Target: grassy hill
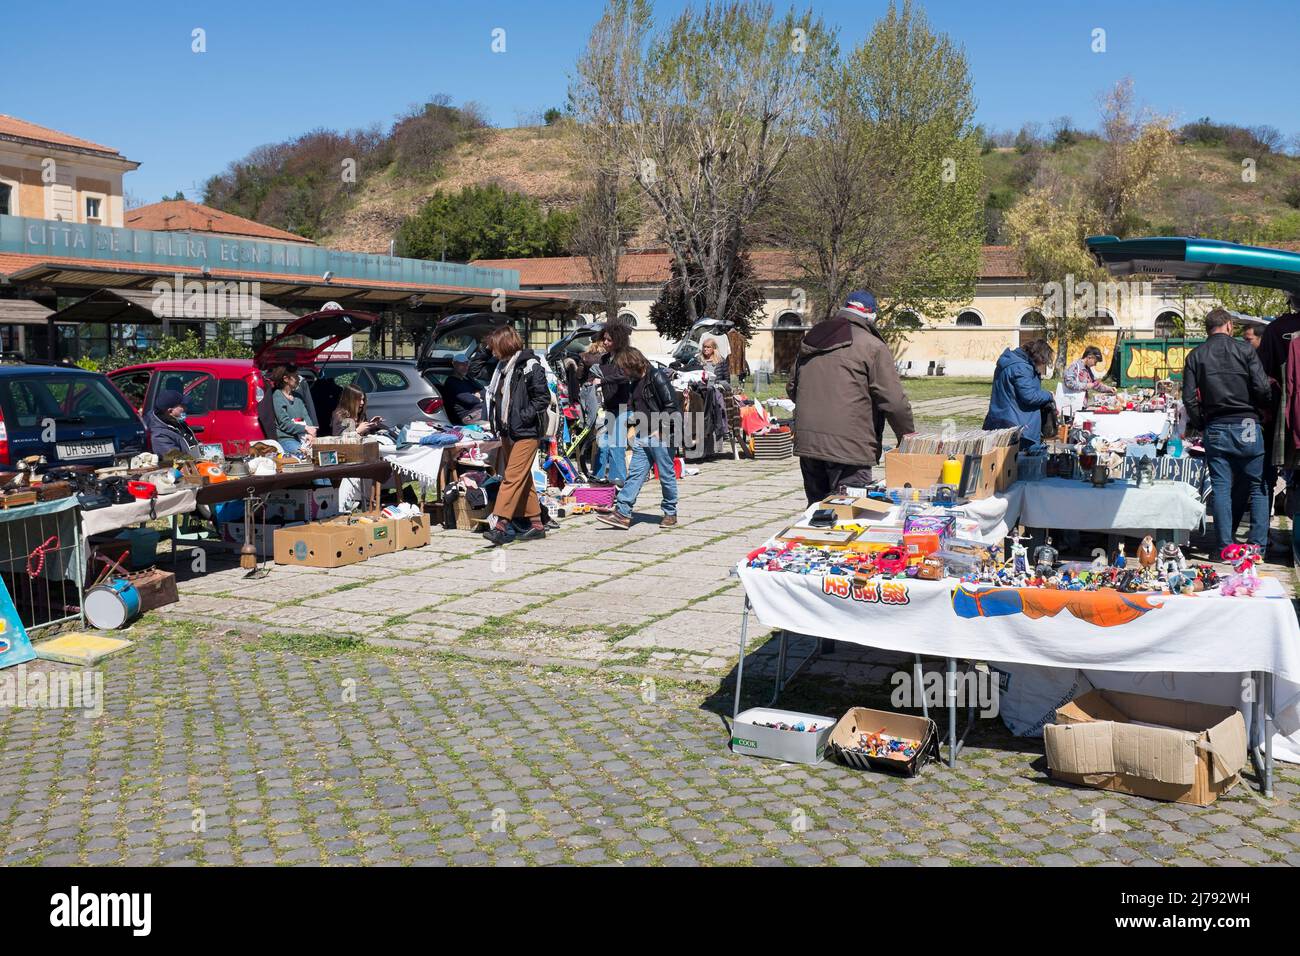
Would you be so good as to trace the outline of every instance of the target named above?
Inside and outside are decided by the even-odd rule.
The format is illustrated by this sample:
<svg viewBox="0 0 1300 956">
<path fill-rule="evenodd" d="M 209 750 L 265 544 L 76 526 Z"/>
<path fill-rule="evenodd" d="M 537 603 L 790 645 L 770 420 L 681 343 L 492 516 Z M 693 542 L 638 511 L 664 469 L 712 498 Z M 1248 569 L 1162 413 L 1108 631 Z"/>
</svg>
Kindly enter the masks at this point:
<svg viewBox="0 0 1300 956">
<path fill-rule="evenodd" d="M 578 202 L 583 186 L 575 161 L 576 135 L 570 124 L 504 129 L 488 128 L 446 104 L 434 104 L 401 120 L 387 135 L 372 129 L 358 143 L 358 134 L 317 131 L 292 141 L 260 149 L 209 181 L 205 199 L 211 205 L 306 235 L 331 248 L 385 253 L 401 222 L 437 191 L 456 191 L 466 186 L 494 184 L 532 197 L 548 208 L 570 208 Z M 1300 158 L 1243 146 L 1195 142 L 1178 146 L 1175 166 L 1139 213 L 1136 234 L 1188 234 L 1257 242 L 1300 240 Z M 1048 176 L 1082 180 L 1098 160 L 1102 143 L 1085 135 L 1056 148 L 1046 143 L 990 148 L 983 154 L 986 207 L 986 242 L 1002 242 L 1001 216 L 1028 187 Z M 362 152 L 356 182 L 337 187 L 338 160 Z M 1243 181 L 1242 158 L 1257 152 L 1254 182 Z M 645 225 L 633 242 L 645 246 L 655 241 L 652 225 Z"/>
</svg>

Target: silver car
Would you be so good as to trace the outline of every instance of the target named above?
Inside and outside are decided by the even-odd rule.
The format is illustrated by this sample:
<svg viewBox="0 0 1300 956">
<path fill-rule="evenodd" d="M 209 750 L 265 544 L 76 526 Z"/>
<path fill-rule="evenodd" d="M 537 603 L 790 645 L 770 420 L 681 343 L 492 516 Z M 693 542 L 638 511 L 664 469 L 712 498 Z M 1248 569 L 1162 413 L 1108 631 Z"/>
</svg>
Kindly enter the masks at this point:
<svg viewBox="0 0 1300 956">
<path fill-rule="evenodd" d="M 366 415 L 379 416 L 388 424 L 398 427 L 416 420 L 445 425 L 450 424 L 442 393 L 430 377 L 421 372 L 414 361 L 375 359 L 328 360 L 321 365 L 319 379 L 311 388 L 321 422 L 329 422 L 337 401 L 339 390 L 351 384 L 366 394 Z"/>
</svg>

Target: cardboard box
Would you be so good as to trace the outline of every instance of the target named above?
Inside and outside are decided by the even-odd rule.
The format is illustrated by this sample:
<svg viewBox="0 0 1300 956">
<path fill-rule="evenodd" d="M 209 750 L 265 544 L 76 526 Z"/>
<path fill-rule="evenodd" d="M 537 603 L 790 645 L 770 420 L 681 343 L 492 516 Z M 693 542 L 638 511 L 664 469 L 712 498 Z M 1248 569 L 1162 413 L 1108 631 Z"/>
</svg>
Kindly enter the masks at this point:
<svg viewBox="0 0 1300 956">
<path fill-rule="evenodd" d="M 895 507 L 889 502 L 865 497 L 843 496 L 833 496 L 823 499 L 816 507 L 820 509 L 829 509 L 835 513 L 837 521 L 846 522 L 867 520 L 878 521 L 888 516 Z"/>
<path fill-rule="evenodd" d="M 378 461 L 380 456 L 378 441 L 346 441 L 334 438 L 321 438 L 312 443 L 313 462 L 320 463 L 320 452 L 334 453 L 336 464 L 349 464 Z"/>
<path fill-rule="evenodd" d="M 818 528 L 807 526 L 794 525 L 787 528 L 775 537 L 781 542 L 799 541 L 812 547 L 842 548 L 850 546 L 860 532 L 844 529 Z"/>
<path fill-rule="evenodd" d="M 906 454 L 891 450 L 885 456 L 886 484 L 890 489 L 906 487 L 924 489 L 940 483 L 942 469 L 949 456 L 941 454 Z M 984 498 L 1005 490 L 1017 480 L 1017 461 L 1018 447 L 1005 446 L 980 457 L 980 471 L 978 476 L 974 476 L 966 489 L 969 498 Z M 962 484 L 967 484 L 965 475 Z"/>
<path fill-rule="evenodd" d="M 378 513 L 355 513 L 347 516 L 340 516 L 327 520 L 326 524 L 353 526 L 359 528 L 363 536 L 367 558 L 395 552 L 399 549 L 396 519 L 387 518 Z"/>
<path fill-rule="evenodd" d="M 821 762 L 835 720 L 829 717 L 765 708 L 751 708 L 737 715 L 733 724 L 731 744 L 733 752 L 803 764 L 816 764 Z M 797 724 L 802 721 L 807 726 L 815 725 L 819 728 L 816 732 L 787 730 L 759 725 L 769 723 Z"/>
<path fill-rule="evenodd" d="M 1052 777 L 1083 786 L 1128 793 L 1159 800 L 1208 806 L 1236 783 L 1247 760 L 1247 741 L 1243 718 L 1235 708 L 1095 689 L 1056 709 L 1056 723 L 1044 727 L 1044 746 Z"/>
<path fill-rule="evenodd" d="M 281 522 L 277 521 L 269 522 L 253 521 L 253 542 L 257 557 L 262 559 L 274 556 L 274 532 L 280 528 L 304 524 L 300 521 Z M 237 552 L 241 549 L 245 541 L 245 521 L 235 521 L 223 522 L 220 526 L 221 540 Z"/>
<path fill-rule="evenodd" d="M 837 757 L 849 766 L 859 769 L 875 769 L 912 776 L 918 773 L 926 761 L 939 756 L 937 727 L 934 721 L 918 716 L 860 707 L 849 708 L 836 724 L 830 735 L 830 746 Z M 872 734 L 879 732 L 892 736 L 919 741 L 921 747 L 912 758 L 906 760 L 870 756 L 855 749 L 860 733 Z"/>
<path fill-rule="evenodd" d="M 272 491 L 266 495 L 265 509 L 267 522 L 274 523 L 321 521 L 339 514 L 339 494 L 337 488 L 323 487 L 315 487 L 307 489 L 289 489 Z"/>
<path fill-rule="evenodd" d="M 425 513 L 418 516 L 395 519 L 397 548 L 401 550 L 426 546 L 431 541 L 431 520 L 429 514 Z"/>
<path fill-rule="evenodd" d="M 275 563 L 279 564 L 326 568 L 341 567 L 359 562 L 367 558 L 366 537 L 362 528 L 355 525 L 324 523 L 312 523 L 278 528 L 273 535 L 273 550 Z"/>
</svg>

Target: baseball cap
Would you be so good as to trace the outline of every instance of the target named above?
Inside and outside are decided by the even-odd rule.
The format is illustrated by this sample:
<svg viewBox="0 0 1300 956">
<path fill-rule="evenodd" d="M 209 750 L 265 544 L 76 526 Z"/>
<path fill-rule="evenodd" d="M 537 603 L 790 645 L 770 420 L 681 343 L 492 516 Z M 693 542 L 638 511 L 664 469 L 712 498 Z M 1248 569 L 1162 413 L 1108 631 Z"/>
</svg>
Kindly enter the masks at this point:
<svg viewBox="0 0 1300 956">
<path fill-rule="evenodd" d="M 849 294 L 845 303 L 845 307 L 865 315 L 874 315 L 877 310 L 877 303 L 874 295 L 869 290 L 857 290 Z"/>
</svg>

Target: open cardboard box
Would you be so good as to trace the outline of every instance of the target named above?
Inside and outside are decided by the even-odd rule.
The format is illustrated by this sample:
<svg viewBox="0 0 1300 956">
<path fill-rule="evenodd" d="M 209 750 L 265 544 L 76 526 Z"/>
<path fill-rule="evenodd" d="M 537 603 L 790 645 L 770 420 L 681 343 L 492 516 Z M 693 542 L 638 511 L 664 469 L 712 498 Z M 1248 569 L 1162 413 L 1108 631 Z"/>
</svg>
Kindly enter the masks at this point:
<svg viewBox="0 0 1300 956">
<path fill-rule="evenodd" d="M 837 521 L 841 522 L 864 521 L 862 520 L 879 521 L 887 517 L 895 507 L 889 502 L 867 497 L 843 496 L 831 496 L 824 499 L 815 506 L 819 509 L 829 509 L 835 513 Z"/>
<path fill-rule="evenodd" d="M 356 563 L 368 557 L 365 534 L 360 526 L 355 525 L 324 523 L 311 523 L 278 528 L 274 531 L 273 540 L 274 560 L 276 564 L 328 568 L 340 567 Z"/>
<path fill-rule="evenodd" d="M 327 523 L 355 527 L 359 529 L 363 537 L 366 558 L 396 552 L 399 548 L 398 541 L 397 520 L 385 517 L 380 513 L 358 513 L 331 518 Z"/>
<path fill-rule="evenodd" d="M 1159 800 L 1208 806 L 1236 783 L 1248 757 L 1245 724 L 1236 708 L 1094 689 L 1056 709 L 1056 723 L 1044 726 L 1044 745 L 1052 777 L 1079 785 L 1122 792 Z"/>
<path fill-rule="evenodd" d="M 963 476 L 959 493 L 974 499 L 985 498 L 1006 489 L 1018 479 L 1017 461 L 1018 447 L 1005 446 L 978 457 L 980 470 L 977 476 Z M 907 487 L 922 489 L 941 483 L 942 469 L 949 456 L 942 454 L 905 454 L 895 450 L 885 454 L 886 484 L 891 489 Z"/>
<path fill-rule="evenodd" d="M 858 769 L 875 769 L 912 776 L 918 773 L 926 760 L 939 757 L 937 727 L 934 721 L 925 717 L 863 707 L 852 707 L 842 716 L 832 729 L 829 742 L 833 753 L 843 762 Z M 870 756 L 854 749 L 860 733 L 872 734 L 882 732 L 890 736 L 919 741 L 919 751 L 909 759 Z"/>
</svg>

